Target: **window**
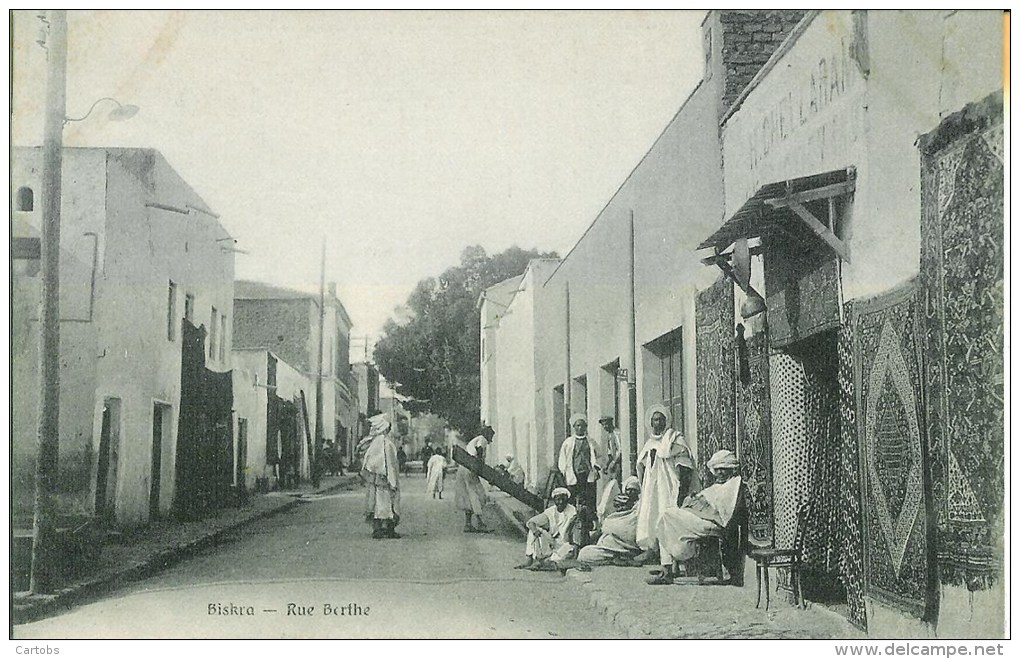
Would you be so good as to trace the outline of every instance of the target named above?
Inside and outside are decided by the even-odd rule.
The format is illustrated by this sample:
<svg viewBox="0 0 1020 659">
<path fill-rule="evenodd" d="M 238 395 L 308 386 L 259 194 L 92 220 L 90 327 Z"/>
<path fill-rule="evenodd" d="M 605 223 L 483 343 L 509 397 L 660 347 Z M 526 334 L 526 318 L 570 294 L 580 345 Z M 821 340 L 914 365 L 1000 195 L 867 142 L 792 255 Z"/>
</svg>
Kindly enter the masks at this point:
<svg viewBox="0 0 1020 659">
<path fill-rule="evenodd" d="M 211 318 L 209 330 L 209 336 L 208 355 L 210 359 L 216 359 L 217 348 L 219 321 L 219 316 L 218 311 L 215 307 L 211 307 Z"/>
<path fill-rule="evenodd" d="M 682 431 L 684 426 L 683 383 L 683 343 L 682 328 L 678 328 L 648 344 L 647 348 L 652 355 L 651 366 L 657 381 L 661 402 L 670 411 L 672 418 L 671 426 L 675 430 Z"/>
<path fill-rule="evenodd" d="M 34 193 L 32 189 L 26 186 L 18 189 L 16 197 L 17 210 L 23 212 L 29 212 L 34 210 Z"/>
<path fill-rule="evenodd" d="M 174 342 L 176 335 L 176 309 L 177 285 L 170 279 L 168 289 L 167 318 L 167 339 Z"/>
<path fill-rule="evenodd" d="M 222 363 L 226 363 L 226 356 L 225 351 L 226 347 L 227 327 L 227 321 L 225 313 L 220 315 L 219 342 L 219 358 Z"/>
<path fill-rule="evenodd" d="M 194 323 L 194 304 L 195 300 L 194 295 L 190 294 L 185 294 L 185 309 L 184 314 L 186 319 L 190 322 Z"/>
</svg>

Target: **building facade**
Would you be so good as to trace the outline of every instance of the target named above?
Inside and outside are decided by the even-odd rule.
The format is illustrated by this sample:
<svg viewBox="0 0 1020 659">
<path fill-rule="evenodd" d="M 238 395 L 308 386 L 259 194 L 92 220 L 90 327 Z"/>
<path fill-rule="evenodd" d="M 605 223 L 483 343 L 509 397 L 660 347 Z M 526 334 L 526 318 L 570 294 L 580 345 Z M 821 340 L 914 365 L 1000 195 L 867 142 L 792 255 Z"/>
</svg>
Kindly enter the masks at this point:
<svg viewBox="0 0 1020 659">
<path fill-rule="evenodd" d="M 123 525 L 139 524 L 166 513 L 195 494 L 184 485 L 195 472 L 179 445 L 181 406 L 191 393 L 182 371 L 189 340 L 200 345 L 191 362 L 197 375 L 215 394 L 203 416 L 213 428 L 222 423 L 223 401 L 229 414 L 229 388 L 221 385 L 228 368 L 232 339 L 234 254 L 226 247 L 229 236 L 214 213 L 157 151 L 151 149 L 65 148 L 63 166 L 60 304 L 61 360 L 59 484 L 61 513 L 92 517 Z M 38 319 L 41 284 L 37 266 L 22 262 L 12 280 L 12 485 L 14 520 L 31 519 L 38 411 L 39 364 Z M 40 235 L 42 149 L 14 148 L 12 155 L 13 237 L 35 239 Z M 222 491 L 203 494 L 203 505 L 218 505 Z"/>
<path fill-rule="evenodd" d="M 262 491 L 291 487 L 299 476 L 308 477 L 313 434 L 307 404 L 309 392 L 313 390 L 313 381 L 270 351 L 261 348 L 233 350 L 233 386 L 235 443 L 232 484 L 243 492 Z"/>
<path fill-rule="evenodd" d="M 803 536 L 809 599 L 839 606 L 850 621 L 878 637 L 987 637 L 1003 635 L 1002 170 L 1002 17 L 999 12 L 712 11 L 703 22 L 705 77 L 565 259 L 535 289 L 546 306 L 531 319 L 518 311 L 528 296 L 517 295 L 495 323 L 497 395 L 489 410 L 501 443 L 530 469 L 528 486 L 541 486 L 573 412 L 615 416 L 623 438 L 626 473 L 645 434 L 645 409 L 662 402 L 691 447 L 701 472 L 708 457 L 721 447 L 737 451 L 751 495 L 750 535 L 759 543 L 785 547 Z M 520 447 L 521 427 L 535 434 L 534 446 Z"/>
<path fill-rule="evenodd" d="M 305 394 L 312 436 L 316 437 L 316 380 L 319 376 L 318 359 L 320 352 L 320 325 L 324 339 L 321 343 L 322 403 L 322 438 L 346 447 L 356 431 L 358 418 L 356 381 L 349 360 L 349 339 L 352 322 L 337 295 L 335 284 L 330 283 L 325 296 L 325 313 L 320 315 L 319 296 L 257 282 L 238 280 L 235 287 L 235 345 L 239 348 L 268 350 L 296 369 L 313 384 Z"/>
</svg>

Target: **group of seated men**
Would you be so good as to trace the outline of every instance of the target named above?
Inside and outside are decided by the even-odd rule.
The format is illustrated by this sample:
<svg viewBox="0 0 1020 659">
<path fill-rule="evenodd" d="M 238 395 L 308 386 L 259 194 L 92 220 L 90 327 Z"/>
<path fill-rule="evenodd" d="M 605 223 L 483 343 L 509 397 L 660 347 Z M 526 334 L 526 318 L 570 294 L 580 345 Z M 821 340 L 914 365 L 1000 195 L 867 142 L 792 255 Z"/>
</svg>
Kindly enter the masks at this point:
<svg viewBox="0 0 1020 659">
<path fill-rule="evenodd" d="M 642 501 L 642 487 L 637 477 L 632 476 L 624 480 L 621 492 L 612 499 L 612 512 L 606 510 L 599 519 L 584 504 L 579 509 L 570 503 L 571 493 L 567 488 L 555 488 L 552 493 L 553 505 L 527 521 L 526 562 L 516 567 L 520 569 L 565 571 L 568 567 L 588 571 L 592 566 L 607 565 L 638 567 L 657 558 L 663 569 L 647 582 L 653 585 L 673 584 L 676 577 L 685 573 L 685 563 L 696 557 L 701 539 L 723 536 L 738 508 L 743 495 L 738 460 L 730 450 L 715 452 L 706 466 L 714 482 L 700 491 L 685 498 L 681 505 L 653 506 L 659 510 L 652 542 L 638 543 L 638 530 L 643 504 L 651 505 L 651 501 Z M 730 575 L 732 584 L 741 584 L 740 575 Z M 588 535 L 596 541 L 586 544 L 584 540 Z"/>
</svg>

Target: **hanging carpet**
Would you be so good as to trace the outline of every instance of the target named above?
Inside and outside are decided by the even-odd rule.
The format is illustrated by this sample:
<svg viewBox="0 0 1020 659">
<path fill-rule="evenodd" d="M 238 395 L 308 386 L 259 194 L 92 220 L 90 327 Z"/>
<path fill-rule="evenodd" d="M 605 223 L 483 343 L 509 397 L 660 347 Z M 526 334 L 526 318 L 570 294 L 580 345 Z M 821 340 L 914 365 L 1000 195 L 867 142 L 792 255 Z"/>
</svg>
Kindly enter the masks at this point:
<svg viewBox="0 0 1020 659">
<path fill-rule="evenodd" d="M 923 618 L 934 598 L 930 591 L 927 530 L 925 464 L 919 342 L 920 315 L 915 282 L 910 282 L 883 295 L 851 303 L 853 383 L 857 414 L 857 435 L 861 444 L 861 472 L 863 476 L 865 572 L 866 593 L 872 597 L 916 617 Z"/>
<path fill-rule="evenodd" d="M 767 339 L 763 331 L 746 340 L 746 350 L 740 351 L 746 364 L 747 381 L 738 388 L 738 428 L 741 474 L 749 495 L 749 533 L 756 542 L 771 544 L 773 539 L 773 513 L 772 448 Z"/>
<path fill-rule="evenodd" d="M 839 512 L 840 516 L 840 579 L 846 591 L 848 621 L 862 630 L 867 630 L 867 620 L 864 594 L 861 490 L 860 483 L 861 477 L 853 382 L 853 363 L 851 326 L 848 322 L 841 327 L 838 336 L 838 352 L 839 364 L 838 373 L 841 446 L 839 466 L 840 472 Z M 845 317 L 850 318 L 850 304 L 846 308 Z"/>
<path fill-rule="evenodd" d="M 704 474 L 704 466 L 713 453 L 721 449 L 735 450 L 735 427 L 736 405 L 735 401 L 734 308 L 733 284 L 726 277 L 720 277 L 711 287 L 698 293 L 696 300 L 696 343 L 698 464 Z"/>
<path fill-rule="evenodd" d="M 987 588 L 1002 574 L 1002 557 L 1004 478 L 1004 383 L 1003 304 L 1004 240 L 1002 92 L 945 119 L 937 129 L 921 138 L 922 240 L 921 279 L 926 301 L 924 325 L 929 446 L 938 529 L 937 553 L 943 583 L 966 584 L 970 590 Z"/>
</svg>

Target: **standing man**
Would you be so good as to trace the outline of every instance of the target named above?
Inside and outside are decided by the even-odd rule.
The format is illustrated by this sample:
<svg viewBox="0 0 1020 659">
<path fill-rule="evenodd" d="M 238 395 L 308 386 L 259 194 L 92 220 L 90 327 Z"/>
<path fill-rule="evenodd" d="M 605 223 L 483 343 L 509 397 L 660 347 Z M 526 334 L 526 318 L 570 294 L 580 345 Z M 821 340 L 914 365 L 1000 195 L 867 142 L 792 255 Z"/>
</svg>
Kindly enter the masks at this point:
<svg viewBox="0 0 1020 659">
<path fill-rule="evenodd" d="M 582 413 L 575 413 L 570 418 L 572 435 L 564 440 L 559 453 L 558 468 L 563 475 L 572 499 L 576 501 L 578 507 L 586 507 L 592 515 L 596 508 L 596 484 L 601 470 L 598 453 L 595 445 L 587 436 L 587 416 Z"/>
<path fill-rule="evenodd" d="M 366 517 L 371 519 L 373 526 L 373 539 L 401 538 L 394 530 L 399 521 L 399 466 L 396 447 L 390 435 L 391 424 L 386 415 L 380 414 L 371 419 L 370 442 L 365 451 L 361 475 L 367 488 L 366 499 Z"/>
<path fill-rule="evenodd" d="M 465 525 L 463 529 L 465 533 L 487 533 L 492 531 L 485 524 L 481 514 L 487 499 L 487 495 L 479 477 L 466 467 L 461 464 L 457 473 L 455 488 L 455 498 L 457 506 L 465 513 Z M 465 448 L 466 452 L 484 462 L 486 450 L 494 437 L 494 430 L 488 426 L 483 426 L 479 435 L 472 439 Z M 471 523 L 474 516 L 475 524 Z"/>
<path fill-rule="evenodd" d="M 615 427 L 615 419 L 611 416 L 608 415 L 600 417 L 599 422 L 603 429 L 602 436 L 602 442 L 607 461 L 606 468 L 606 475 L 619 483 L 622 476 L 621 470 L 622 458 L 619 434 Z"/>
</svg>

